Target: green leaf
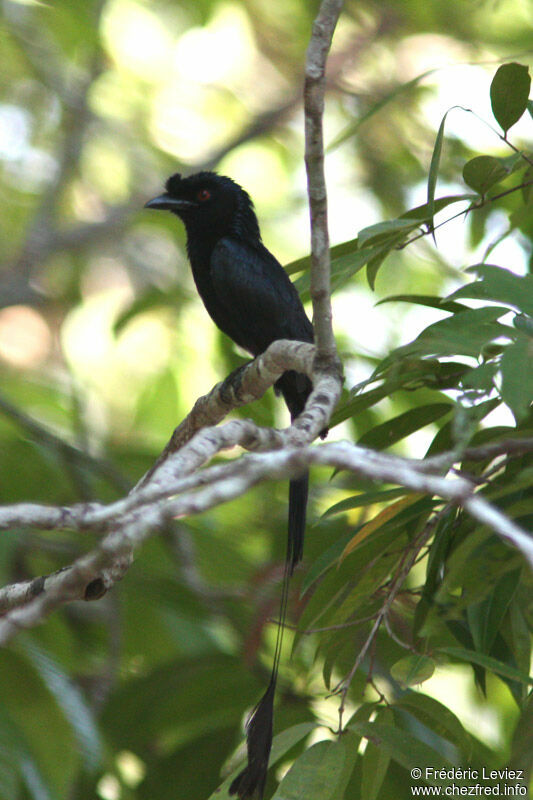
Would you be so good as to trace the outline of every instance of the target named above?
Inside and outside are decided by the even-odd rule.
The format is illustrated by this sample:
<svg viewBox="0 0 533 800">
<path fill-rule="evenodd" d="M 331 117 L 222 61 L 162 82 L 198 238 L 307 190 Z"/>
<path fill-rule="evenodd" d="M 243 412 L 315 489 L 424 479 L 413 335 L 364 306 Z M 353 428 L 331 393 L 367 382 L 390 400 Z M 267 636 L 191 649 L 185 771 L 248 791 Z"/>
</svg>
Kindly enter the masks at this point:
<svg viewBox="0 0 533 800">
<path fill-rule="evenodd" d="M 515 729 L 512 742 L 511 755 L 509 761 L 509 767 L 512 769 L 523 769 L 529 776 L 533 767 L 533 693 L 531 693 L 519 719 Z"/>
<path fill-rule="evenodd" d="M 353 536 L 354 531 L 350 531 L 338 539 L 326 550 L 319 556 L 309 569 L 303 580 L 300 595 L 303 596 L 314 582 L 330 568 L 333 564 L 337 563 L 346 546 Z"/>
<path fill-rule="evenodd" d="M 381 555 L 374 563 L 369 565 L 360 576 L 355 585 L 346 598 L 337 609 L 332 617 L 328 621 L 328 625 L 337 626 L 349 621 L 353 618 L 361 607 L 383 583 L 398 561 L 398 554 L 393 552 Z"/>
<path fill-rule="evenodd" d="M 279 734 L 274 737 L 270 757 L 269 764 L 273 765 L 286 755 L 294 746 L 300 742 L 315 729 L 314 723 L 301 723 L 295 725 Z M 229 794 L 229 788 L 232 782 L 242 769 L 244 763 L 241 763 L 212 794 L 208 800 L 235 800 L 235 796 Z"/>
<path fill-rule="evenodd" d="M 374 224 L 361 230 L 358 235 L 359 246 L 362 247 L 371 243 L 382 242 L 392 238 L 396 239 L 398 233 L 404 234 L 412 231 L 418 227 L 418 222 L 407 219 L 397 218 L 392 220 L 388 220 Z"/>
<path fill-rule="evenodd" d="M 336 742 L 327 741 L 319 742 L 304 752 L 294 764 L 281 782 L 271 800 L 338 800 L 336 780 L 343 770 L 346 757 L 346 751 L 341 740 Z"/>
<path fill-rule="evenodd" d="M 395 359 L 387 357 L 379 364 L 370 380 L 358 385 L 352 389 L 348 400 L 344 400 L 335 411 L 330 424 L 330 428 L 349 418 L 357 415 L 388 397 L 400 388 L 407 387 L 411 389 L 427 386 L 439 389 L 456 387 L 460 376 L 469 370 L 468 366 L 459 362 L 449 363 L 426 358 L 402 358 L 400 363 Z M 356 393 L 367 384 L 378 380 L 384 380 L 381 385 L 362 393 Z"/>
<path fill-rule="evenodd" d="M 463 179 L 468 185 L 481 195 L 484 196 L 491 187 L 508 176 L 508 171 L 497 158 L 485 155 L 481 155 L 473 158 L 464 165 L 463 172 Z"/>
<path fill-rule="evenodd" d="M 385 303 L 394 302 L 405 302 L 434 308 L 439 310 L 446 311 L 453 313 L 458 313 L 465 310 L 469 310 L 467 306 L 457 303 L 435 296 L 427 295 L 404 294 L 394 295 L 382 299 L 375 304 L 377 306 Z"/>
<path fill-rule="evenodd" d="M 11 766 L 17 771 L 24 761 L 34 763 L 28 769 L 43 776 L 42 781 L 53 798 L 64 796 L 80 766 L 73 730 L 57 701 L 27 657 L 14 649 L 4 649 L 0 663 L 0 709 L 0 729 L 4 725 L 9 734 L 14 762 Z M 47 724 L 40 724 L 44 719 Z"/>
<path fill-rule="evenodd" d="M 427 727 L 441 737 L 451 742 L 459 748 L 468 759 L 472 746 L 470 735 L 466 732 L 457 716 L 447 707 L 435 699 L 422 693 L 409 690 L 403 694 L 394 706 L 405 710 Z"/>
<path fill-rule="evenodd" d="M 402 517 L 397 523 L 400 529 L 394 524 L 395 520 L 363 541 L 359 545 L 340 565 L 337 569 L 330 570 L 325 576 L 314 591 L 299 620 L 299 631 L 305 631 L 316 626 L 319 620 L 321 625 L 329 619 L 343 602 L 353 587 L 355 577 L 359 578 L 365 574 L 365 570 L 372 561 L 387 555 L 388 549 L 402 547 L 406 540 L 405 532 L 405 521 Z"/>
<path fill-rule="evenodd" d="M 533 315 L 533 275 L 520 276 L 507 269 L 498 266 L 487 264 L 477 264 L 468 268 L 465 272 L 474 273 L 482 279 L 466 285 L 449 295 L 448 299 L 462 297 L 495 301 L 501 303 L 507 303 L 527 314 Z"/>
<path fill-rule="evenodd" d="M 344 730 L 338 742 L 345 749 L 345 756 L 343 769 L 338 778 L 334 798 L 344 798 L 346 789 L 350 781 L 358 756 L 358 749 L 362 738 L 350 730 Z"/>
<path fill-rule="evenodd" d="M 431 767 L 435 770 L 442 769 L 449 770 L 453 764 L 443 757 L 434 749 L 418 739 L 412 734 L 395 726 L 372 722 L 351 722 L 349 728 L 361 734 L 374 744 L 389 753 L 391 758 L 407 770 L 422 769 L 422 779 L 424 779 L 424 767 Z M 447 785 L 447 779 L 442 781 L 429 777 L 425 782 L 440 785 Z"/>
<path fill-rule="evenodd" d="M 19 788 L 20 766 L 20 745 L 15 727 L 11 720 L 7 715 L 6 710 L 0 705 L 0 797 L 4 800 L 19 800 L 20 796 Z"/>
<path fill-rule="evenodd" d="M 516 316 L 513 320 L 513 324 L 516 328 L 516 329 L 525 334 L 531 338 L 533 338 L 533 318 L 522 314 Z"/>
<path fill-rule="evenodd" d="M 507 632 L 511 650 L 518 668 L 525 674 L 529 674 L 531 665 L 531 638 L 528 624 L 519 599 L 516 594 L 511 601 L 509 612 L 509 625 Z"/>
<path fill-rule="evenodd" d="M 434 216 L 436 212 L 435 195 L 443 143 L 445 123 L 448 113 L 453 109 L 449 109 L 444 115 L 441 121 L 438 131 L 432 155 L 428 177 L 427 192 L 428 223 L 432 231 L 434 224 Z"/>
<path fill-rule="evenodd" d="M 408 491 L 404 489 L 392 489 L 388 490 L 379 490 L 363 493 L 346 498 L 330 507 L 322 516 L 327 517 L 356 508 L 372 505 L 376 503 L 381 503 L 396 499 L 405 495 Z"/>
<path fill-rule="evenodd" d="M 490 89 L 491 106 L 495 118 L 505 133 L 518 121 L 527 108 L 528 99 L 531 81 L 527 67 L 517 63 L 513 62 L 499 67 L 492 81 Z"/>
<path fill-rule="evenodd" d="M 76 737 L 80 751 L 83 755 L 88 769 L 93 771 L 100 764 L 102 756 L 102 745 L 98 729 L 91 710 L 79 690 L 68 678 L 58 664 L 47 654 L 33 642 L 26 640 L 24 647 L 46 686 L 53 695 L 58 705 L 71 725 Z"/>
<path fill-rule="evenodd" d="M 453 410 L 453 403 L 435 403 L 411 409 L 390 420 L 375 427 L 363 435 L 358 441 L 358 445 L 379 449 L 386 448 L 405 438 L 412 433 L 441 418 Z"/>
<path fill-rule="evenodd" d="M 273 741 L 270 761 L 272 764 L 276 763 L 299 742 L 317 728 L 312 722 L 304 722 L 293 726 L 275 736 Z"/>
<path fill-rule="evenodd" d="M 524 337 L 505 348 L 501 363 L 502 384 L 501 391 L 502 399 L 511 410 L 518 424 L 527 418 L 533 398 L 533 340 Z"/>
<path fill-rule="evenodd" d="M 374 291 L 375 287 L 375 282 L 379 269 L 383 263 L 388 252 L 390 248 L 385 251 L 375 256 L 368 262 L 367 267 L 367 281 L 371 290 Z"/>
<path fill-rule="evenodd" d="M 477 199 L 477 195 L 466 193 L 461 194 L 446 196 L 440 198 L 434 199 L 432 206 L 428 203 L 423 204 L 403 213 L 400 218 L 415 219 L 420 223 L 430 221 L 432 216 L 431 211 L 435 214 L 452 204 L 459 202 L 472 201 Z"/>
<path fill-rule="evenodd" d="M 496 322 L 498 318 L 509 312 L 505 307 L 487 307 L 462 312 L 428 326 L 412 343 L 399 348 L 384 360 L 383 365 L 388 366 L 398 359 L 398 355 L 411 354 L 434 356 L 439 355 L 461 355 L 478 357 L 481 351 L 486 344 L 500 337 L 511 338 L 508 327 Z"/>
<path fill-rule="evenodd" d="M 346 419 L 353 417 L 376 404 L 386 397 L 390 395 L 394 390 L 402 385 L 402 380 L 398 379 L 394 387 L 389 383 L 375 388 L 364 393 L 353 397 L 338 408 L 337 408 L 332 417 L 330 424 L 330 428 L 335 426 Z"/>
<path fill-rule="evenodd" d="M 379 747 L 375 745 L 369 740 L 365 749 L 362 765 L 361 794 L 361 800 L 375 800 L 378 796 L 390 763 L 391 757 L 389 752 L 384 748 Z M 385 709 L 378 714 L 375 721 L 384 724 L 391 724 L 394 722 L 392 713 L 389 709 Z"/>
<path fill-rule="evenodd" d="M 461 595 L 453 600 L 455 612 L 487 597 L 503 573 L 518 568 L 522 563 L 522 559 L 518 551 L 503 543 L 498 537 L 485 527 L 479 527 L 472 531 L 468 518 L 463 515 L 455 522 L 455 543 L 447 558 L 444 576 L 436 588 L 436 604 L 447 604 L 460 587 Z"/>
<path fill-rule="evenodd" d="M 391 676 L 404 688 L 420 684 L 432 677 L 435 669 L 435 663 L 433 659 L 427 656 L 418 654 L 412 654 L 394 663 L 390 669 Z"/>
<path fill-rule="evenodd" d="M 355 238 L 334 246 L 330 248 L 330 259 L 332 264 L 343 256 L 356 252 L 358 248 L 358 239 Z M 309 270 L 311 261 L 310 255 L 307 255 L 288 263 L 284 268 L 286 272 L 290 275 L 307 270 Z"/>
<path fill-rule="evenodd" d="M 487 394 L 494 388 L 494 382 L 495 376 L 498 370 L 498 365 L 494 362 L 487 362 L 477 367 L 473 368 L 465 373 L 461 378 L 461 384 L 467 388 L 471 388 L 478 391 L 482 391 Z"/>
<path fill-rule="evenodd" d="M 331 292 L 337 291 L 341 288 L 359 271 L 368 263 L 376 257 L 384 256 L 393 245 L 369 247 L 357 250 L 357 239 L 345 244 L 354 246 L 331 261 Z M 307 271 L 295 280 L 294 283 L 303 301 L 309 300 L 310 296 L 310 272 Z"/>
<path fill-rule="evenodd" d="M 450 646 L 438 647 L 436 652 L 442 653 L 456 659 L 480 666 L 504 677 L 526 684 L 533 685 L 533 679 L 514 668 L 486 654 L 464 648 Z"/>
<path fill-rule="evenodd" d="M 482 603 L 483 607 L 481 635 L 480 641 L 476 643 L 476 647 L 483 652 L 489 653 L 500 629 L 509 606 L 518 586 L 521 572 L 520 568 L 503 574 L 486 600 Z"/>
</svg>

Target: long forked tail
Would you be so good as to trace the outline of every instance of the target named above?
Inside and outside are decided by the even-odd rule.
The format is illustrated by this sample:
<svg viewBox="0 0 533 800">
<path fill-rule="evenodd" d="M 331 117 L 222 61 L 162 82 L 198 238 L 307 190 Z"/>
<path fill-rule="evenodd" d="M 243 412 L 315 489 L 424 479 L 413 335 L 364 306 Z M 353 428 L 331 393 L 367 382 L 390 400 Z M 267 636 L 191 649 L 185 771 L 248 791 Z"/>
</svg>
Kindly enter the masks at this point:
<svg viewBox="0 0 533 800">
<path fill-rule="evenodd" d="M 238 795 L 241 800 L 262 800 L 266 781 L 273 734 L 273 712 L 275 695 L 287 608 L 290 578 L 296 566 L 302 558 L 304 541 L 309 474 L 305 472 L 303 476 L 290 481 L 289 492 L 289 509 L 287 550 L 284 570 L 278 627 L 272 672 L 269 684 L 265 693 L 250 715 L 246 725 L 248 762 L 246 767 L 231 784 L 229 793 Z"/>
<path fill-rule="evenodd" d="M 309 481 L 309 473 L 307 472 L 299 478 L 291 480 L 289 486 L 288 536 L 287 558 L 289 562 L 289 575 L 292 576 L 295 567 L 302 560 L 303 554 L 305 531 Z"/>
<path fill-rule="evenodd" d="M 271 676 L 269 684 L 263 696 L 250 715 L 246 726 L 248 759 L 246 768 L 232 782 L 229 791 L 231 795 L 237 794 L 241 800 L 262 800 L 266 781 L 273 734 L 273 712 L 275 695 L 287 608 L 290 579 L 297 564 L 301 561 L 303 554 L 309 479 L 309 472 L 289 482 L 289 502 L 287 548 L 283 578 L 278 628 Z M 292 420 L 302 411 L 311 388 L 311 384 L 306 377 L 295 373 L 286 373 L 278 382 L 277 387 L 282 393 L 291 413 Z"/>
</svg>

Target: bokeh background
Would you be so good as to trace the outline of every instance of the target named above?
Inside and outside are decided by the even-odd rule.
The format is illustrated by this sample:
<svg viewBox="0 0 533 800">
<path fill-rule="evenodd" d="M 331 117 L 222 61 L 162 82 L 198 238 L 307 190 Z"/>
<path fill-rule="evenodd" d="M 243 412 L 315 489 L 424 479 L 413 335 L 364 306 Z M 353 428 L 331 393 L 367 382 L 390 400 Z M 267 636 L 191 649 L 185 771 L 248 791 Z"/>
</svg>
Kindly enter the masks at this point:
<svg viewBox="0 0 533 800">
<path fill-rule="evenodd" d="M 63 503 L 120 497 L 149 466 L 194 401 L 244 357 L 212 326 L 196 294 L 186 259 L 183 230 L 175 217 L 142 209 L 171 173 L 213 168 L 243 184 L 254 198 L 265 243 L 287 265 L 309 251 L 302 111 L 303 62 L 317 3 L 304 0 L 49 0 L 2 0 L 0 38 L 0 500 Z M 7 798 L 204 798 L 216 787 L 221 765 L 238 743 L 244 710 L 256 700 L 263 675 L 257 661 L 267 665 L 272 642 L 260 643 L 265 620 L 276 613 L 276 586 L 284 545 L 286 486 L 268 484 L 231 505 L 181 523 L 145 546 L 123 583 L 99 603 L 71 606 L 0 655 L 0 743 L 22 735 L 28 756 L 23 781 L 16 775 L 0 791 Z M 449 113 L 437 194 L 465 192 L 460 175 L 465 160 L 481 151 L 505 157 L 511 153 L 491 127 L 489 85 L 500 59 L 531 60 L 533 9 L 528 0 L 409 0 L 381 2 L 347 0 L 329 61 L 325 123 L 331 243 L 354 239 L 360 229 L 426 202 L 428 169 L 440 120 L 451 106 L 465 106 Z M 529 269 L 532 241 L 523 234 L 504 239 L 506 216 L 490 207 L 439 229 L 435 245 L 428 237 L 386 259 L 372 293 L 360 272 L 334 298 L 335 327 L 349 387 L 368 377 L 379 359 L 441 316 L 439 310 L 400 303 L 375 307 L 379 298 L 398 293 L 438 294 L 462 284 L 461 268 L 477 262 L 486 249 L 521 275 Z M 424 688 L 446 699 L 485 743 L 506 753 L 516 710 L 504 686 L 494 683 L 489 703 L 467 679 L 466 668 L 443 671 Z M 0 538 L 0 575 L 4 584 L 53 571 L 95 543 L 72 536 L 12 530 Z M 324 702 L 319 672 L 305 685 L 298 660 L 308 667 L 313 655 L 303 647 L 288 670 L 291 685 L 280 712 L 282 726 L 319 717 L 335 724 L 335 702 Z M 346 526 L 346 518 L 320 519 L 327 503 L 344 495 L 329 472 L 314 472 L 308 559 Z M 398 393 L 333 430 L 330 437 L 361 436 L 372 426 L 408 408 L 408 393 Z M 242 413 L 264 424 L 285 424 L 285 411 L 271 394 Z M 429 424 L 400 447 L 421 456 L 437 430 Z M 525 121 L 512 129 L 516 144 L 530 132 Z"/>
</svg>

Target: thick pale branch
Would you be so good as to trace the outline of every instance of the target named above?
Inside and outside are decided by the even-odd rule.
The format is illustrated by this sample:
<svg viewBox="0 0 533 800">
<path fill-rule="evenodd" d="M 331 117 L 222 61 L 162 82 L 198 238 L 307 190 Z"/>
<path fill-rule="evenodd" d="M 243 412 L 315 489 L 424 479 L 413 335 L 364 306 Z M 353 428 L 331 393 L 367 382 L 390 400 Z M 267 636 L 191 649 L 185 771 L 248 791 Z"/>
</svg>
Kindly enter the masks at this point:
<svg viewBox="0 0 533 800">
<path fill-rule="evenodd" d="M 412 491 L 434 496 L 462 507 L 479 522 L 489 527 L 504 540 L 518 548 L 533 567 L 533 541 L 529 535 L 482 496 L 470 481 L 462 477 L 449 478 L 427 473 L 425 462 L 378 453 L 345 441 L 315 446 L 297 447 L 247 455 L 238 460 L 208 468 L 197 474 L 183 478 L 169 477 L 164 498 L 158 491 L 149 501 L 143 491 L 128 498 L 129 505 L 121 507 L 121 514 L 116 513 L 120 504 L 53 509 L 27 505 L 8 507 L 0 511 L 0 522 L 22 525 L 42 526 L 46 511 L 59 523 L 81 531 L 98 526 L 103 530 L 113 528 L 94 551 L 53 576 L 24 584 L 7 587 L 0 591 L 0 610 L 7 612 L 0 624 L 0 643 L 7 641 L 18 629 L 36 624 L 55 608 L 74 599 L 90 599 L 100 596 L 112 583 L 123 575 L 131 557 L 131 550 L 177 517 L 184 517 L 204 511 L 239 497 L 261 481 L 294 477 L 314 464 L 335 467 L 378 481 L 396 484 Z M 225 431 L 218 443 L 232 439 L 232 429 L 239 430 L 240 420 L 210 431 L 214 434 Z M 173 460 L 182 457 L 180 452 L 169 456 L 169 469 Z M 242 421 L 252 429 L 253 423 Z M 23 606 L 10 611 L 16 605 Z"/>
<path fill-rule="evenodd" d="M 205 433 L 200 441 L 208 442 L 212 432 L 206 430 L 206 426 L 215 426 L 232 410 L 260 398 L 278 379 L 285 371 L 294 370 L 308 375 L 313 382 L 314 390 L 303 413 L 285 433 L 256 427 L 251 437 L 244 432 L 238 439 L 222 446 L 228 447 L 237 444 L 249 449 L 260 449 L 281 447 L 286 444 L 303 444 L 313 440 L 327 425 L 340 393 L 340 382 L 333 380 L 326 374 L 315 375 L 313 371 L 315 351 L 314 345 L 287 340 L 279 340 L 272 343 L 263 354 L 234 371 L 222 382 L 218 384 L 206 395 L 198 399 L 186 418 L 175 430 L 169 442 L 154 465 L 135 487 L 137 491 L 148 483 L 168 459 L 169 455 L 183 448 L 201 429 Z M 210 457 L 211 452 L 201 461 L 190 466 L 194 469 Z"/>
</svg>

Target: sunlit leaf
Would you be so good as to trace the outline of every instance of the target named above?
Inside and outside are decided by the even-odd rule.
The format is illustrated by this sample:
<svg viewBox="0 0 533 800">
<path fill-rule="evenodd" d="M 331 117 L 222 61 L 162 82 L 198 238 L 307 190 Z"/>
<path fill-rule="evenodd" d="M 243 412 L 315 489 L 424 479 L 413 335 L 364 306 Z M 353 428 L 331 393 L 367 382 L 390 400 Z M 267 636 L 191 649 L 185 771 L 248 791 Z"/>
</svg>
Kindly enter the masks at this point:
<svg viewBox="0 0 533 800">
<path fill-rule="evenodd" d="M 508 328 L 496 321 L 509 310 L 504 307 L 493 307 L 491 308 L 482 308 L 465 311 L 434 323 L 427 328 L 410 344 L 402 347 L 395 351 L 396 357 L 400 354 L 451 355 L 461 355 L 477 357 L 486 344 L 502 336 L 509 338 L 510 334 Z M 384 361 L 385 365 L 391 364 L 392 355 Z"/>
<path fill-rule="evenodd" d="M 402 496 L 406 493 L 406 489 L 378 490 L 371 492 L 366 492 L 346 498 L 330 507 L 323 515 L 325 517 L 344 512 L 349 510 L 392 500 Z"/>
<path fill-rule="evenodd" d="M 527 67 L 517 63 L 514 62 L 500 65 L 491 83 L 490 94 L 492 110 L 495 117 L 505 134 L 520 118 L 526 109 L 527 105 L 531 81 Z"/>
<path fill-rule="evenodd" d="M 413 230 L 417 227 L 417 223 L 407 219 L 398 218 L 374 224 L 361 230 L 358 235 L 359 246 L 362 247 L 370 243 L 375 243 L 379 241 L 385 241 L 390 238 L 396 238 L 397 234 L 404 234 Z"/>
<path fill-rule="evenodd" d="M 476 664 L 503 677 L 523 683 L 533 685 L 533 679 L 514 668 L 488 655 L 472 650 L 456 647 L 446 646 L 438 648 L 438 652 L 442 653 L 460 661 L 465 661 L 472 664 Z"/>
<path fill-rule="evenodd" d="M 495 301 L 501 303 L 508 303 L 527 314 L 533 314 L 533 275 L 520 276 L 507 269 L 488 264 L 478 264 L 468 268 L 466 271 L 477 275 L 482 279 L 466 285 L 451 294 L 448 298 L 471 298 Z"/>
<path fill-rule="evenodd" d="M 344 560 L 362 541 L 391 520 L 399 513 L 419 500 L 422 495 L 415 494 L 391 504 L 380 512 L 371 520 L 362 527 L 357 533 L 347 544 L 342 552 L 340 560 Z"/>
<path fill-rule="evenodd" d="M 468 185 L 481 195 L 483 195 L 494 185 L 507 177 L 508 171 L 497 158 L 490 156 L 483 155 L 475 157 L 466 163 L 463 169 L 463 179 Z"/>
<path fill-rule="evenodd" d="M 457 195 L 450 195 L 439 198 L 435 198 L 432 203 L 426 203 L 410 210 L 401 215 L 402 218 L 411 219 L 415 219 L 421 222 L 429 222 L 432 217 L 432 211 L 435 214 L 452 204 L 459 202 L 470 202 L 476 199 L 476 195 L 467 193 Z"/>
<path fill-rule="evenodd" d="M 450 109 L 444 115 L 439 126 L 432 155 L 428 177 L 427 189 L 428 223 L 433 230 L 435 209 L 435 195 L 443 143 L 445 122 Z"/>
<path fill-rule="evenodd" d="M 386 303 L 393 302 L 403 302 L 430 307 L 435 309 L 454 313 L 458 313 L 468 308 L 468 307 L 458 303 L 448 301 L 439 297 L 426 295 L 406 294 L 394 295 L 382 299 L 376 303 L 376 306 Z"/>
</svg>

